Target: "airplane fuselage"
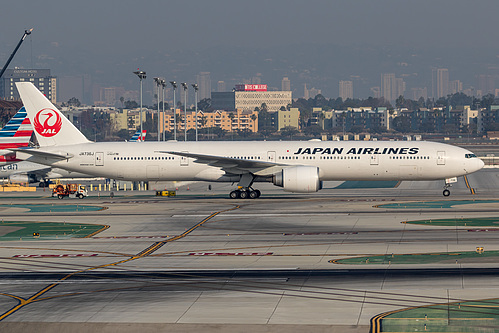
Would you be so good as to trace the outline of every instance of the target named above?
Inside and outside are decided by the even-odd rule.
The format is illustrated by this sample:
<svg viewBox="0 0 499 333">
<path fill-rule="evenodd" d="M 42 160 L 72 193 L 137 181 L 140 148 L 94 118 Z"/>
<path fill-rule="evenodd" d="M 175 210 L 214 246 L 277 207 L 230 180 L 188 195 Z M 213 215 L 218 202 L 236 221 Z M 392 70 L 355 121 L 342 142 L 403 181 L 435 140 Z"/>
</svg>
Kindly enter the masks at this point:
<svg viewBox="0 0 499 333">
<path fill-rule="evenodd" d="M 135 181 L 158 180 L 176 180 L 237 181 L 239 177 L 232 177 L 219 167 L 194 162 L 195 159 L 164 153 L 168 151 L 185 152 L 232 158 L 242 160 L 268 162 L 282 166 L 315 166 L 319 168 L 319 176 L 321 181 L 340 180 L 440 180 L 464 175 L 479 170 L 483 164 L 480 159 L 466 157 L 471 153 L 463 148 L 434 142 L 414 141 L 317 141 L 211 142 L 186 142 L 100 143 L 86 143 L 68 146 L 42 147 L 42 151 L 70 154 L 71 158 L 53 163 L 51 166 L 96 176 Z M 255 175 L 265 175 L 272 174 L 272 167 L 265 171 L 258 171 Z M 31 156 L 32 161 L 46 164 L 47 162 Z"/>
</svg>

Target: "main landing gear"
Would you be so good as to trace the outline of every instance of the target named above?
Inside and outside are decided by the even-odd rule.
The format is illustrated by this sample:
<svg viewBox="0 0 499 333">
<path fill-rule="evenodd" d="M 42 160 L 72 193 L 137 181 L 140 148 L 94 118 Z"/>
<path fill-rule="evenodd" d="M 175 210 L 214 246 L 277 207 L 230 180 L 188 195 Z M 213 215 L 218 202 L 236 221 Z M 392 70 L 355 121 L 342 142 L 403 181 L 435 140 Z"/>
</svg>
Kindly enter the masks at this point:
<svg viewBox="0 0 499 333">
<path fill-rule="evenodd" d="M 248 173 L 246 174 L 242 174 L 238 184 L 238 188 L 235 190 L 230 192 L 229 197 L 232 199 L 255 199 L 260 197 L 261 193 L 260 191 L 251 187 L 255 178 L 254 174 Z"/>
<path fill-rule="evenodd" d="M 249 187 L 247 188 L 240 188 L 236 190 L 230 192 L 229 197 L 232 199 L 255 199 L 259 197 L 260 197 L 261 193 L 259 190 Z"/>
</svg>

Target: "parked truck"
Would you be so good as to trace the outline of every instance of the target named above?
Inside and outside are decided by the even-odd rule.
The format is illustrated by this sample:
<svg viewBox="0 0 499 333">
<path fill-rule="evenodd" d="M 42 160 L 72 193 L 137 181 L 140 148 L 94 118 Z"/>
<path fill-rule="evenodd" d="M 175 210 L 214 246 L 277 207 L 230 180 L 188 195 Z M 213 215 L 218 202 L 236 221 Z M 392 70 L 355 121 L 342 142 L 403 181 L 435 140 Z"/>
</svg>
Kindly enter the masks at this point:
<svg viewBox="0 0 499 333">
<path fill-rule="evenodd" d="M 88 196 L 88 193 L 85 186 L 80 184 L 69 184 L 63 185 L 64 184 L 59 184 L 53 188 L 52 197 L 58 197 L 58 199 L 63 199 L 64 197 L 77 198 L 82 199 L 87 196 Z"/>
</svg>

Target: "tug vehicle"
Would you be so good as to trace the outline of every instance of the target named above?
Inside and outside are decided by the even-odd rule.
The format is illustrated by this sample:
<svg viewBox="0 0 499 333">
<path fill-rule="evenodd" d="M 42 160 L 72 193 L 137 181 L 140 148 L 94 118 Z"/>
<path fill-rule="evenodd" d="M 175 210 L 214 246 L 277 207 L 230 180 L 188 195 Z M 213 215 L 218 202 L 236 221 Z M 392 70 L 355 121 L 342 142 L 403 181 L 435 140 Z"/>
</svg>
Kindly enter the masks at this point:
<svg viewBox="0 0 499 333">
<path fill-rule="evenodd" d="M 56 197 L 59 199 L 63 199 L 64 197 L 75 198 L 83 199 L 84 197 L 88 196 L 88 193 L 85 186 L 80 184 L 69 184 L 63 185 L 64 184 L 59 184 L 53 188 L 52 197 Z"/>
</svg>

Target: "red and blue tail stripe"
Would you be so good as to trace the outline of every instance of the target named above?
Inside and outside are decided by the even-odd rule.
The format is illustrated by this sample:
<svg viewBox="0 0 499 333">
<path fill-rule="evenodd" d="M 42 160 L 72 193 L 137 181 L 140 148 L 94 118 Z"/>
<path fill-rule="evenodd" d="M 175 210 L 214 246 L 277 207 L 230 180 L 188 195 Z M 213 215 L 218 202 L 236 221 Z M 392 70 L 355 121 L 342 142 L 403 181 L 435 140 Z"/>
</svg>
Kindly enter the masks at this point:
<svg viewBox="0 0 499 333">
<path fill-rule="evenodd" d="M 33 128 L 27 116 L 27 112 L 23 106 L 4 127 L 0 131 L 0 150 L 11 148 L 27 147 L 33 132 Z M 19 162 L 20 160 L 16 158 L 16 154 L 13 152 L 6 153 L 5 150 L 0 156 L 0 164 Z"/>
<path fill-rule="evenodd" d="M 24 107 L 22 107 L 4 127 L 0 131 L 0 149 L 13 148 L 24 147 L 28 146 L 31 137 L 33 132 L 33 128 L 30 122 Z"/>
</svg>

